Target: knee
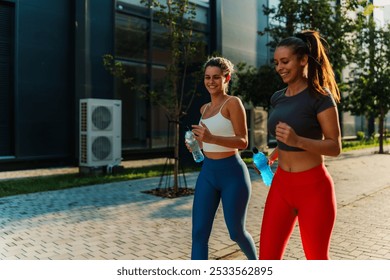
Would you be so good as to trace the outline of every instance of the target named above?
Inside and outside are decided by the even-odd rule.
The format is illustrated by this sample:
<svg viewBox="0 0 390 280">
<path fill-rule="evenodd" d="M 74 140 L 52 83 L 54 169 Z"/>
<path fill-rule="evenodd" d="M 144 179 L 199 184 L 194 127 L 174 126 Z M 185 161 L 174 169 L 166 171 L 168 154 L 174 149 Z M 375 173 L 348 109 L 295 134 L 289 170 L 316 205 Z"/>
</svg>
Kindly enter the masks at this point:
<svg viewBox="0 0 390 280">
<path fill-rule="evenodd" d="M 237 229 L 234 229 L 229 231 L 230 239 L 235 242 L 239 243 L 241 240 L 245 239 L 245 230 L 236 228 Z"/>
<path fill-rule="evenodd" d="M 207 243 L 209 239 L 209 235 L 206 230 L 205 230 L 201 228 L 194 228 L 192 231 L 192 240 L 195 242 L 203 242 Z"/>
</svg>

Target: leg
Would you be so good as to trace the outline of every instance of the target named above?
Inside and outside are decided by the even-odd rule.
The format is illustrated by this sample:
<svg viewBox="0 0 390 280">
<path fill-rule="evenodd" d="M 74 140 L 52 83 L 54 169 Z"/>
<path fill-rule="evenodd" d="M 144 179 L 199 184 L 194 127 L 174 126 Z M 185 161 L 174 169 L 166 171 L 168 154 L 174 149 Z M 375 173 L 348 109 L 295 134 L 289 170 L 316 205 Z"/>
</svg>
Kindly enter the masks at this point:
<svg viewBox="0 0 390 280">
<path fill-rule="evenodd" d="M 220 195 L 211 182 L 213 178 L 212 174 L 208 174 L 202 170 L 199 176 L 196 184 L 193 204 L 192 223 L 192 248 L 191 259 L 193 260 L 208 259 L 208 243 L 216 211 L 218 207 L 220 199 Z"/>
<path fill-rule="evenodd" d="M 260 255 L 259 259 L 264 260 L 281 260 L 282 258 L 289 239 L 293 231 L 296 220 L 296 210 L 287 203 L 281 194 L 281 183 L 276 173 L 267 197 L 263 217 L 260 238 Z"/>
<path fill-rule="evenodd" d="M 336 204 L 333 183 L 330 177 L 326 176 L 321 181 L 317 181 L 308 188 L 306 192 L 307 197 L 306 197 L 305 201 L 299 209 L 298 217 L 303 247 L 305 252 L 306 258 L 310 260 L 325 260 L 329 259 L 329 251 L 331 234 L 333 229 L 336 215 Z"/>
<path fill-rule="evenodd" d="M 253 260 L 257 259 L 255 244 L 252 237 L 245 228 L 246 216 L 251 190 L 251 184 L 249 174 L 246 166 L 241 165 L 230 170 L 228 174 L 224 173 L 224 177 L 220 177 L 220 186 L 222 186 L 222 201 L 225 220 L 231 239 L 237 243 L 248 259 Z"/>
</svg>

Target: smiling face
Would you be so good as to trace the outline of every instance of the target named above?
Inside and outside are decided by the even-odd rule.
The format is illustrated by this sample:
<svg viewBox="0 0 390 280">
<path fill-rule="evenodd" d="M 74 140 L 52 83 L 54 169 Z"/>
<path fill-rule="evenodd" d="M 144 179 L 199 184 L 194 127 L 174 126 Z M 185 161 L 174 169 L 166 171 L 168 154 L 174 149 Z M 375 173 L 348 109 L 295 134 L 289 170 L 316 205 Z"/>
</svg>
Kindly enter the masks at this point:
<svg viewBox="0 0 390 280">
<path fill-rule="evenodd" d="M 223 72 L 222 72 L 221 68 L 214 66 L 207 66 L 205 70 L 204 79 L 204 83 L 206 88 L 210 94 L 216 94 L 225 93 L 226 91 L 230 76 L 224 76 Z"/>
<path fill-rule="evenodd" d="M 281 77 L 284 83 L 291 84 L 301 79 L 305 78 L 305 67 L 307 64 L 307 55 L 301 58 L 294 54 L 292 48 L 284 46 L 276 48 L 274 55 L 274 62 L 275 68 L 278 73 Z"/>
</svg>

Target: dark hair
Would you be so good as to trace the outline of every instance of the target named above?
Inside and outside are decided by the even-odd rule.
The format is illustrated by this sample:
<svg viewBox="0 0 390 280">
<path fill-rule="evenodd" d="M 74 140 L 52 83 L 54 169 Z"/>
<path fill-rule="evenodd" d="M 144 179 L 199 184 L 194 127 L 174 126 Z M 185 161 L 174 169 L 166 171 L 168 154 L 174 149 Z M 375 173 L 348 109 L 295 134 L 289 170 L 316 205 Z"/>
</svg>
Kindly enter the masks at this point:
<svg viewBox="0 0 390 280">
<path fill-rule="evenodd" d="M 336 101 L 340 102 L 340 92 L 336 82 L 334 72 L 330 63 L 327 52 L 327 47 L 328 45 L 324 38 L 320 36 L 319 32 L 311 30 L 306 30 L 297 34 L 293 37 L 289 37 L 281 41 L 277 46 L 278 47 L 284 46 L 291 48 L 298 58 L 303 58 L 306 54 L 308 57 L 308 86 L 311 93 L 316 94 L 320 93 L 320 94 L 328 95 L 326 88 L 330 91 Z"/>
<path fill-rule="evenodd" d="M 225 76 L 233 74 L 234 70 L 234 66 L 232 62 L 229 60 L 225 58 L 221 57 L 210 57 L 206 62 L 204 65 L 204 69 L 205 69 L 209 66 L 219 67 L 222 71 L 224 75 Z"/>
</svg>

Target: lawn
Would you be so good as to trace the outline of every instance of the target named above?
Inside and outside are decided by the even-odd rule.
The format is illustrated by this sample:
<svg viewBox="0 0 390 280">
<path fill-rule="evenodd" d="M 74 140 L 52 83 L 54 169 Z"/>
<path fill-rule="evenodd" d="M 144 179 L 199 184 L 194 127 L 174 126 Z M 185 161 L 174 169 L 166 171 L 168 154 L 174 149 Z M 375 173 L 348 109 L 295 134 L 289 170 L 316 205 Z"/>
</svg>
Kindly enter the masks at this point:
<svg viewBox="0 0 390 280">
<path fill-rule="evenodd" d="M 131 168 L 125 168 L 123 172 L 115 174 L 85 175 L 81 175 L 77 173 L 58 175 L 33 177 L 17 179 L 1 180 L 0 183 L 0 197 L 46 191 L 66 189 L 71 188 L 99 184 L 122 181 L 139 179 L 160 176 L 164 170 L 164 165 L 152 165 L 154 166 Z M 188 170 L 188 172 L 194 171 L 196 170 Z M 172 170 L 172 167 L 167 169 Z"/>
</svg>

